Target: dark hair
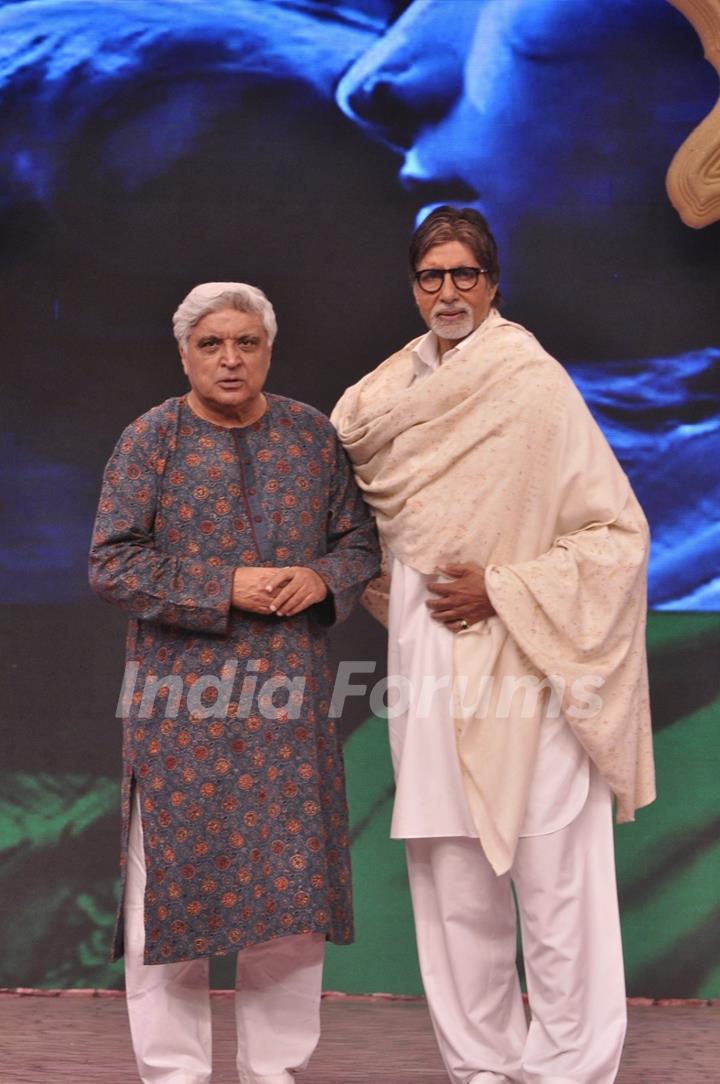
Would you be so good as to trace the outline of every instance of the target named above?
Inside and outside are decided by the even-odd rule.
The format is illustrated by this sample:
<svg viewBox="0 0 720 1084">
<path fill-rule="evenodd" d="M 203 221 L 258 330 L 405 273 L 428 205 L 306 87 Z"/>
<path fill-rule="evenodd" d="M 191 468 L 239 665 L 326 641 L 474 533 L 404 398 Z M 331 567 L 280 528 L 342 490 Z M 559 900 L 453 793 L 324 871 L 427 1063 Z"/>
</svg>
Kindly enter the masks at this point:
<svg viewBox="0 0 720 1084">
<path fill-rule="evenodd" d="M 444 204 L 432 211 L 415 231 L 411 240 L 409 252 L 410 273 L 413 281 L 418 264 L 430 248 L 451 241 L 458 241 L 467 245 L 472 251 L 480 267 L 486 271 L 489 282 L 494 285 L 499 284 L 500 270 L 496 243 L 484 216 L 472 208 L 458 209 Z M 498 307 L 503 299 L 497 289 L 493 304 Z"/>
</svg>

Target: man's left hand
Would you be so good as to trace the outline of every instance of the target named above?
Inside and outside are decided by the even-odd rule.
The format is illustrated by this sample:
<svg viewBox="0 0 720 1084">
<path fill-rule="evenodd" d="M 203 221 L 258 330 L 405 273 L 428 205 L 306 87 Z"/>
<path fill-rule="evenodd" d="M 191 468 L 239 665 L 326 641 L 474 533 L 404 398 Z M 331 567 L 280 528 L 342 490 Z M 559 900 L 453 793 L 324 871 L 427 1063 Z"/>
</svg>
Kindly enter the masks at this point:
<svg viewBox="0 0 720 1084">
<path fill-rule="evenodd" d="M 271 611 L 280 617 L 289 617 L 324 599 L 328 593 L 327 585 L 314 570 L 300 566 L 293 566 L 277 570 L 266 583 L 266 591 L 274 596 L 270 606 Z"/>
<path fill-rule="evenodd" d="M 476 564 L 472 563 L 441 565 L 438 571 L 451 578 L 450 582 L 434 581 L 428 584 L 428 590 L 440 597 L 426 602 L 432 618 L 448 627 L 450 631 L 457 632 L 496 613 L 488 596 L 485 585 L 485 569 Z"/>
</svg>

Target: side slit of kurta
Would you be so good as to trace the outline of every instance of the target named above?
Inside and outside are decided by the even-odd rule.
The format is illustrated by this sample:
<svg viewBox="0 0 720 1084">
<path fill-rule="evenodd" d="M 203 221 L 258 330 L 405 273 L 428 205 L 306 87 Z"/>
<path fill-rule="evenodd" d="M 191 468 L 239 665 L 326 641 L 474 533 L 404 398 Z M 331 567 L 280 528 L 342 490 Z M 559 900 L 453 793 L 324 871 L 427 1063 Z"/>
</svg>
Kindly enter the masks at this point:
<svg viewBox="0 0 720 1084">
<path fill-rule="evenodd" d="M 127 788 L 123 782 L 123 790 L 127 789 L 128 815 L 122 817 L 121 842 L 121 881 L 119 898 L 113 942 L 112 955 L 113 960 L 120 957 L 124 954 L 125 918 L 125 899 L 127 876 L 127 866 L 129 846 L 130 819 L 132 814 L 135 789 L 138 785 L 134 772 L 132 771 Z M 142 808 L 142 800 L 139 807 Z"/>
</svg>

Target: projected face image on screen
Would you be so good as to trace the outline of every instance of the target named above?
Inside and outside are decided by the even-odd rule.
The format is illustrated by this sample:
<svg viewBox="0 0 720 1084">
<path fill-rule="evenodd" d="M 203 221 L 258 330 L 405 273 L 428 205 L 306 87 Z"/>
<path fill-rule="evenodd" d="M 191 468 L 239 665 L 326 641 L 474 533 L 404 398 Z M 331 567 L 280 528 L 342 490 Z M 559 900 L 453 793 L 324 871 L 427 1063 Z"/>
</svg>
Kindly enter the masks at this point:
<svg viewBox="0 0 720 1084">
<path fill-rule="evenodd" d="M 514 311 L 533 312 L 530 328 L 561 343 L 563 358 L 625 466 L 650 518 L 654 541 L 650 572 L 650 600 L 655 608 L 718 609 L 717 487 L 707 466 L 718 454 L 718 349 L 714 296 L 720 284 L 717 232 L 693 263 L 674 236 L 663 243 L 667 216 L 662 178 L 674 152 L 712 103 L 717 92 L 711 69 L 701 70 L 698 46 L 673 10 L 661 3 L 581 0 L 486 0 L 435 4 L 417 1 L 343 77 L 336 96 L 344 112 L 403 153 L 399 181 L 417 197 L 419 219 L 439 202 L 469 203 L 487 215 L 500 245 L 503 289 Z"/>
<path fill-rule="evenodd" d="M 136 267 L 184 285 L 216 276 L 217 262 L 229 263 L 241 234 L 245 267 L 270 261 L 287 280 L 302 266 L 302 304 L 311 315 L 317 296 L 306 284 L 322 281 L 339 230 L 346 278 L 335 283 L 333 308 L 356 310 L 359 281 L 368 322 L 388 320 L 381 303 L 386 282 L 402 283 L 404 254 L 398 240 L 429 207 L 445 201 L 476 206 L 487 215 L 499 243 L 506 314 L 527 325 L 567 365 L 625 466 L 650 519 L 654 542 L 649 601 L 656 608 L 717 609 L 719 597 L 713 490 L 709 465 L 718 453 L 717 386 L 711 375 L 717 360 L 717 230 L 691 236 L 677 223 L 663 191 L 664 174 L 673 152 L 714 101 L 716 83 L 692 30 L 675 10 L 651 0 L 446 0 L 232 0 L 221 5 L 170 0 L 84 3 L 34 1 L 0 8 L 3 39 L 2 95 L 9 124 L 2 154 L 8 173 L 5 208 L 38 204 L 77 249 L 101 276 Z M 64 598 L 84 590 L 83 517 L 94 482 L 68 454 L 59 469 L 49 448 L 13 446 L 20 469 L 48 478 L 42 517 L 34 507 L 19 523 L 10 562 L 9 589 L 19 591 L 17 573 L 32 552 L 35 576 L 42 576 L 43 556 L 75 570 L 63 579 Z M 331 375 L 348 384 L 382 358 L 348 349 Z M 398 233 L 390 242 L 368 215 L 397 198 Z M 390 147 L 392 168 L 382 180 L 369 161 L 374 145 Z M 71 498 L 61 507 L 52 479 L 61 468 Z M 77 295 L 72 318 L 77 325 L 94 320 Z M 56 527 L 67 513 L 71 553 Z"/>
</svg>

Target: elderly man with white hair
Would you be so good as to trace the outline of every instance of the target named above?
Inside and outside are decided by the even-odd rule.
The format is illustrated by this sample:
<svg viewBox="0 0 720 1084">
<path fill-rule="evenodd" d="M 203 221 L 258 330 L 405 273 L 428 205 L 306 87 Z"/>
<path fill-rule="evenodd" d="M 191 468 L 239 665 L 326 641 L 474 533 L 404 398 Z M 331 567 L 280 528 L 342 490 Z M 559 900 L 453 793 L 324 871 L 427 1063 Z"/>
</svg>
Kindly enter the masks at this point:
<svg viewBox="0 0 720 1084">
<path fill-rule="evenodd" d="M 173 325 L 190 391 L 150 409 L 123 432 L 105 471 L 90 560 L 90 581 L 99 595 L 128 612 L 123 759 L 123 890 L 113 956 L 124 954 L 129 1017 L 139 1073 L 144 1084 L 205 1084 L 212 1078 L 208 957 L 237 951 L 236 1009 L 240 1084 L 289 1084 L 317 1045 L 324 940 L 348 944 L 353 934 L 347 816 L 342 756 L 336 725 L 329 715 L 332 679 L 326 645 L 326 628 L 344 617 L 379 566 L 376 533 L 333 429 L 326 417 L 307 405 L 263 391 L 277 325 L 272 306 L 261 290 L 243 283 L 208 283 L 194 288 L 175 312 Z"/>
</svg>

